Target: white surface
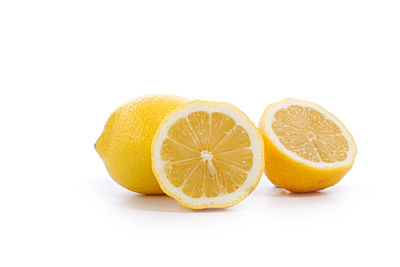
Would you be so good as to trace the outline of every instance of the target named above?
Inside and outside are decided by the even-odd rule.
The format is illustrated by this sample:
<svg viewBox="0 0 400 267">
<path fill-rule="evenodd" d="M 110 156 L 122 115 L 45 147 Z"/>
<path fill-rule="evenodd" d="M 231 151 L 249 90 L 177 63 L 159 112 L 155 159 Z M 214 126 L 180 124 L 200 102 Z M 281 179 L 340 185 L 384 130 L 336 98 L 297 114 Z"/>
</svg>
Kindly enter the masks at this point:
<svg viewBox="0 0 400 267">
<path fill-rule="evenodd" d="M 0 185 L 0 266 L 217 266 L 399 266 L 399 148 L 399 104 L 397 93 L 400 88 L 400 5 L 399 1 L 161 1 L 0 1 L 0 109 L 1 113 L 0 150 L 1 174 Z M 237 206 L 223 210 L 196 212 L 184 208 L 170 198 L 143 196 L 126 191 L 111 180 L 93 147 L 109 114 L 118 106 L 131 98 L 152 93 L 170 93 L 192 98 L 226 101 L 240 107 L 256 124 L 266 105 L 290 97 L 317 102 L 341 119 L 355 138 L 359 151 L 354 167 L 341 183 L 333 188 L 315 194 L 293 195 L 273 187 L 264 176 L 255 192 Z"/>
</svg>

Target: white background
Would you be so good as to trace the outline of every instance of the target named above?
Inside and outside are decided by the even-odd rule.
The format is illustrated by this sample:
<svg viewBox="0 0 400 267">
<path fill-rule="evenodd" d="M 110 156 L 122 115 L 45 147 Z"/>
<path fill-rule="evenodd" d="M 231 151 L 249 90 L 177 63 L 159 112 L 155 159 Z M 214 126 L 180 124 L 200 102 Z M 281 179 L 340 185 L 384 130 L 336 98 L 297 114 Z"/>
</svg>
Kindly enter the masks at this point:
<svg viewBox="0 0 400 267">
<path fill-rule="evenodd" d="M 400 43 L 400 1 L 311 0 L 297 1 L 84 1 L 35 1 L 1 0 L 0 5 L 0 167 L 0 265 L 5 266 L 290 266 L 399 266 L 400 213 L 399 135 Z M 359 151 L 354 167 L 337 186 L 321 192 L 302 195 L 291 194 L 273 187 L 264 175 L 254 193 L 235 207 L 219 210 L 194 211 L 183 208 L 175 200 L 162 196 L 145 196 L 129 192 L 111 180 L 93 146 L 111 112 L 121 104 L 135 97 L 155 93 L 177 94 L 192 99 L 227 101 L 242 109 L 256 124 L 267 104 L 290 97 L 313 101 L 323 106 L 341 119 L 355 138 Z"/>
</svg>

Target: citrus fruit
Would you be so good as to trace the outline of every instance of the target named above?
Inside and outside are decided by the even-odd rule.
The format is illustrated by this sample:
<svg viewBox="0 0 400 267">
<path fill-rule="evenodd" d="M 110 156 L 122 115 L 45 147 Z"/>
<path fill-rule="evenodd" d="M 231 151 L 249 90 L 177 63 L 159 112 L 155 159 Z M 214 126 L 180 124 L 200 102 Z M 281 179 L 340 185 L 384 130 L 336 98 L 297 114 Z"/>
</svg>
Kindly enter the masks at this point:
<svg viewBox="0 0 400 267">
<path fill-rule="evenodd" d="M 266 108 L 261 118 L 259 126 L 265 145 L 265 172 L 270 181 L 275 185 L 293 192 L 310 192 L 323 189 L 338 183 L 341 179 L 352 167 L 357 151 L 354 139 L 340 120 L 320 106 L 310 102 L 292 99 L 288 99 L 271 105 Z"/>
<path fill-rule="evenodd" d="M 122 186 L 132 191 L 145 194 L 163 194 L 152 171 L 151 162 L 151 142 L 159 124 L 166 114 L 188 101 L 180 97 L 168 95 L 152 95 L 135 99 L 118 108 L 110 117 L 105 125 L 103 133 L 95 144 L 95 148 L 105 163 L 106 168 L 113 179 Z"/>
<path fill-rule="evenodd" d="M 163 191 L 168 195 L 174 198 L 186 207 L 195 209 L 216 208 L 231 206 L 239 202 L 249 195 L 257 185 L 262 174 L 264 166 L 263 145 L 262 139 L 256 128 L 246 115 L 231 104 L 225 103 L 195 100 L 180 107 L 167 115 L 159 127 L 154 137 L 152 147 L 152 164 L 154 173 Z"/>
</svg>

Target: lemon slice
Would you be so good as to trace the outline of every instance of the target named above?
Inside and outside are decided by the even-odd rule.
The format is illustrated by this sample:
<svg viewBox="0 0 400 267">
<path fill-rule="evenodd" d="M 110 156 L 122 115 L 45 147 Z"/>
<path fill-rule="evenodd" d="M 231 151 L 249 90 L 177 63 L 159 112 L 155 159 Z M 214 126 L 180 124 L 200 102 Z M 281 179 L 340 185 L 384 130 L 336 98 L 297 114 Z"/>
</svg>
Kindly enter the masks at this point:
<svg viewBox="0 0 400 267">
<path fill-rule="evenodd" d="M 273 184 L 293 192 L 309 192 L 324 189 L 337 183 L 352 167 L 357 151 L 354 139 L 340 120 L 320 106 L 310 102 L 292 99 L 288 99 L 268 106 L 261 118 L 259 126 L 265 145 L 265 155 L 266 159 L 265 170 L 267 176 Z"/>
<path fill-rule="evenodd" d="M 257 185 L 264 169 L 263 142 L 261 136 L 255 127 L 245 114 L 231 104 L 196 100 L 189 103 L 168 114 L 157 130 L 152 143 L 152 161 L 153 171 L 163 191 L 180 202 L 183 206 L 195 209 L 224 207 L 231 206 L 239 202 L 249 195 Z"/>
</svg>

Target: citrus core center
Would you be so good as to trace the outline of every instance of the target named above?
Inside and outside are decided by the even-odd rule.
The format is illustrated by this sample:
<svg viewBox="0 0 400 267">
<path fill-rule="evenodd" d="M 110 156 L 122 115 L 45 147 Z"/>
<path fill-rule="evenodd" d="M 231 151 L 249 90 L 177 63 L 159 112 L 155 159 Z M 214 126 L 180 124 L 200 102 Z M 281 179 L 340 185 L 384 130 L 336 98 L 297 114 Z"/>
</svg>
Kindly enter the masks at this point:
<svg viewBox="0 0 400 267">
<path fill-rule="evenodd" d="M 204 162 L 206 162 L 208 171 L 210 175 L 211 176 L 213 177 L 216 173 L 215 167 L 214 166 L 211 160 L 212 160 L 213 157 L 211 153 L 207 151 L 202 151 L 201 153 L 201 157 Z"/>
<path fill-rule="evenodd" d="M 316 136 L 313 134 L 315 133 L 309 132 L 307 135 L 308 138 L 312 140 L 312 139 L 316 139 Z"/>
<path fill-rule="evenodd" d="M 202 151 L 201 153 L 201 157 L 203 161 L 210 160 L 213 158 L 212 154 L 210 152 L 206 151 Z"/>
</svg>

